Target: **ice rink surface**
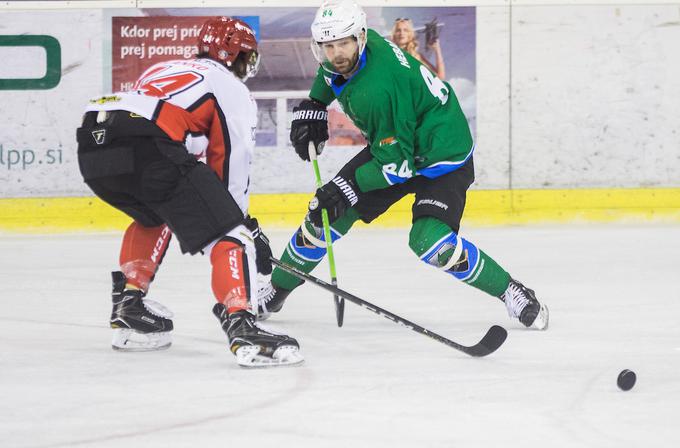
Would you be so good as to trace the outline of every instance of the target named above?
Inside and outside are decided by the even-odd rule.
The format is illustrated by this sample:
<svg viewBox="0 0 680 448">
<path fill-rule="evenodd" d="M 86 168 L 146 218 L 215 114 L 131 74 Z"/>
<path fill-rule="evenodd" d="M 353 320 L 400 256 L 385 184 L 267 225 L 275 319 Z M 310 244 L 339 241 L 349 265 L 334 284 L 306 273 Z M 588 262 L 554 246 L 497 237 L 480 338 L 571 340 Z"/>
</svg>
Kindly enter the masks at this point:
<svg viewBox="0 0 680 448">
<path fill-rule="evenodd" d="M 552 324 L 547 332 L 530 331 L 508 318 L 503 303 L 419 262 L 407 247 L 408 230 L 355 229 L 335 246 L 339 283 L 346 290 L 465 345 L 477 342 L 492 323 L 508 328 L 508 341 L 488 358 L 474 359 L 347 302 L 344 328 L 336 328 L 331 294 L 306 284 L 290 296 L 282 312 L 265 323 L 271 328 L 286 332 L 299 339 L 306 361 L 302 366 L 252 370 L 238 367 L 212 310 L 208 258 L 181 256 L 174 241 L 149 294 L 175 312 L 174 344 L 167 352 L 121 353 L 110 349 L 110 271 L 116 269 L 120 235 L 0 236 L 0 447 L 38 447 L 398 447 L 680 447 L 680 226 L 667 225 L 615 225 L 542 227 L 468 228 L 462 235 L 475 242 L 550 306 Z M 636 371 L 639 382 L 627 393 L 616 388 L 616 377 L 624 367 Z M 268 232 L 277 255 L 283 249 L 291 232 Z M 327 266 L 323 263 L 313 274 L 328 280 Z"/>
</svg>

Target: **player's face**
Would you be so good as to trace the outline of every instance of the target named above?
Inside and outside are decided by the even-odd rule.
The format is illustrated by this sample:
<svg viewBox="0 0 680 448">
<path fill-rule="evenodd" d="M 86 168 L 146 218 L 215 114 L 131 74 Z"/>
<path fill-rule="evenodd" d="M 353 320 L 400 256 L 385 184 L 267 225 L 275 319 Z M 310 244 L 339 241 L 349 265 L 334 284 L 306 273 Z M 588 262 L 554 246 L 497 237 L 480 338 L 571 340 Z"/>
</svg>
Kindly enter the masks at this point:
<svg viewBox="0 0 680 448">
<path fill-rule="evenodd" d="M 358 50 L 359 48 L 357 40 L 352 36 L 337 40 L 323 43 L 322 48 L 327 59 L 333 65 L 337 72 L 343 75 L 352 71 L 356 64 L 358 57 Z"/>
</svg>

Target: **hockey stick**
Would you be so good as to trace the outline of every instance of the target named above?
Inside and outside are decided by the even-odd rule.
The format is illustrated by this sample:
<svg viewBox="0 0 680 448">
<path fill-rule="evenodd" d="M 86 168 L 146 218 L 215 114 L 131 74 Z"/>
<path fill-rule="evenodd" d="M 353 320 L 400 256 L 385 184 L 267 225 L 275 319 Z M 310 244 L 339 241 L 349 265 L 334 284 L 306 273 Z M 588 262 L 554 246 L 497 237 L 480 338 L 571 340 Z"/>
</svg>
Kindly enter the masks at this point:
<svg viewBox="0 0 680 448">
<path fill-rule="evenodd" d="M 286 264 L 275 258 L 271 257 L 272 263 L 278 267 L 302 280 L 310 281 L 318 286 L 331 292 L 337 297 L 338 296 L 347 300 L 386 318 L 404 327 L 429 337 L 441 343 L 474 357 L 482 357 L 490 354 L 497 350 L 504 342 L 507 336 L 507 332 L 504 328 L 497 325 L 493 325 L 479 342 L 472 346 L 465 346 L 444 337 L 414 323 L 366 301 L 333 285 L 331 285 L 311 275 Z"/>
<path fill-rule="evenodd" d="M 322 209 L 322 218 L 324 238 L 326 242 L 328 260 L 330 268 L 331 282 L 333 286 L 337 286 L 337 279 L 330 227 L 327 209 Z M 317 158 L 317 152 L 313 141 L 310 141 L 308 148 L 309 155 L 313 165 L 317 188 L 322 188 L 322 183 Z M 344 319 L 344 302 L 343 298 L 334 293 L 334 299 L 336 315 L 336 319 L 338 327 L 342 327 Z"/>
</svg>

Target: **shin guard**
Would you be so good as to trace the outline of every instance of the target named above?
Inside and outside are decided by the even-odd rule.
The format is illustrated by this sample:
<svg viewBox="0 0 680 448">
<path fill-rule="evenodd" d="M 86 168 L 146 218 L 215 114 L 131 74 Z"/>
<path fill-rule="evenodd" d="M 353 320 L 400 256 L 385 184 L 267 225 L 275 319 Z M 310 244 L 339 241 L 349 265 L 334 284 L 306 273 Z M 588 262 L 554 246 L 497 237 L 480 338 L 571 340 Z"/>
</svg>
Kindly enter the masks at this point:
<svg viewBox="0 0 680 448">
<path fill-rule="evenodd" d="M 163 225 L 155 227 L 145 227 L 134 221 L 126 231 L 122 243 L 119 261 L 121 270 L 127 279 L 127 284 L 147 292 L 150 283 L 153 279 L 167 250 L 172 234 L 167 225 Z"/>
<path fill-rule="evenodd" d="M 477 272 L 477 267 L 480 260 L 479 253 L 479 249 L 472 243 L 459 236 L 455 233 L 451 232 L 435 243 L 428 252 L 421 256 L 421 260 L 429 264 L 445 271 L 462 281 L 474 281 L 473 273 Z"/>
<path fill-rule="evenodd" d="M 302 224 L 293 235 L 281 257 L 281 261 L 297 268 L 305 272 L 310 272 L 319 264 L 326 254 L 327 251 L 324 233 L 322 228 L 314 226 L 307 216 Z M 288 290 L 292 290 L 302 283 L 300 280 L 280 269 L 274 269 L 272 276 L 272 283 L 277 286 Z M 330 230 L 332 243 L 338 240 L 349 230 L 355 219 L 352 215 L 351 219 L 342 218 L 334 223 Z"/>
<path fill-rule="evenodd" d="M 292 257 L 317 263 L 323 259 L 327 251 L 325 237 L 323 229 L 315 226 L 310 222 L 306 220 L 298 229 L 289 242 L 287 249 Z M 330 230 L 332 243 L 336 241 L 343 236 L 331 227 Z"/>
<path fill-rule="evenodd" d="M 250 302 L 252 295 L 252 288 L 257 286 L 257 272 L 255 264 L 255 250 L 252 241 L 248 236 L 252 234 L 241 224 L 231 231 L 224 237 L 210 246 L 210 258 L 212 266 L 212 289 L 217 301 L 225 305 L 228 313 L 250 309 Z"/>
<path fill-rule="evenodd" d="M 416 221 L 411 232 L 410 243 L 412 250 L 426 263 L 442 270 L 462 281 L 495 297 L 499 297 L 508 286 L 510 279 L 510 275 L 490 257 L 481 250 L 473 243 L 461 237 L 444 223 L 434 218 L 421 218 Z"/>
</svg>

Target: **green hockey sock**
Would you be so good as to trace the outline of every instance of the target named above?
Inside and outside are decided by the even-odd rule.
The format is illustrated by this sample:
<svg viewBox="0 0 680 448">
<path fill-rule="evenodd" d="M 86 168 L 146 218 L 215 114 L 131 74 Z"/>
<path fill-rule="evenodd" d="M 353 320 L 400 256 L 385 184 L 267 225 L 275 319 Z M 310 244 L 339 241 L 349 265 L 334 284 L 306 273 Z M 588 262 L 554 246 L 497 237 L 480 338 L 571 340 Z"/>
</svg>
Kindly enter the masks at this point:
<svg viewBox="0 0 680 448">
<path fill-rule="evenodd" d="M 281 257 L 281 261 L 308 273 L 312 271 L 321 261 L 327 252 L 323 229 L 315 227 L 306 217 L 303 224 L 293 235 Z M 331 225 L 331 240 L 334 242 L 346 234 L 359 217 L 357 212 L 353 209 L 349 209 L 345 214 Z M 302 283 L 298 278 L 276 267 L 272 274 L 272 282 L 275 287 L 292 290 Z M 306 226 L 303 233 L 302 226 Z"/>
<path fill-rule="evenodd" d="M 422 217 L 415 221 L 410 233 L 409 245 L 414 252 L 425 262 L 443 270 L 460 280 L 495 297 L 499 297 L 506 290 L 510 280 L 509 274 L 494 260 L 472 243 L 458 236 L 448 225 L 433 217 Z"/>
</svg>

